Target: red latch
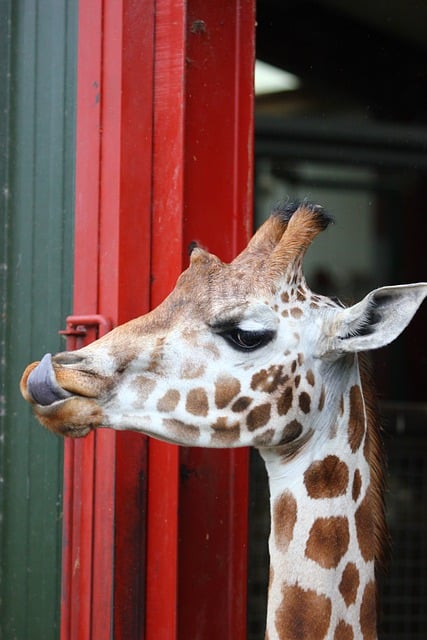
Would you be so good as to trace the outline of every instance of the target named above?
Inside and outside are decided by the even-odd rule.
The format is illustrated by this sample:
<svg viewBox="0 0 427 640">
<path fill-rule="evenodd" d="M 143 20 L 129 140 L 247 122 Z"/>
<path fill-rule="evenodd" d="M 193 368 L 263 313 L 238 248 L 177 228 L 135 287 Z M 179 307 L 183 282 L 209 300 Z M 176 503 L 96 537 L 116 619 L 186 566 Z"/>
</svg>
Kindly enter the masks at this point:
<svg viewBox="0 0 427 640">
<path fill-rule="evenodd" d="M 66 350 L 70 351 L 80 348 L 101 337 L 110 331 L 113 327 L 112 321 L 104 316 L 99 314 L 92 315 L 82 315 L 68 316 L 66 319 L 66 330 L 59 330 L 59 334 L 66 336 Z"/>
</svg>

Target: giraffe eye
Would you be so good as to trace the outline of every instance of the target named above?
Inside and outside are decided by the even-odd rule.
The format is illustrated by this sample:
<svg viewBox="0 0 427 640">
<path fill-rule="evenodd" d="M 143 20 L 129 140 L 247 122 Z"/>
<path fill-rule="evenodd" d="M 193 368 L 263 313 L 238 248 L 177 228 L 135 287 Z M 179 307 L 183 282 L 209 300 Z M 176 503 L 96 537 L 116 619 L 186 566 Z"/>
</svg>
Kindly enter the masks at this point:
<svg viewBox="0 0 427 640">
<path fill-rule="evenodd" d="M 221 333 L 222 337 L 234 348 L 241 351 L 252 351 L 264 346 L 273 339 L 275 332 L 270 330 L 250 331 L 237 328 L 233 328 Z"/>
</svg>

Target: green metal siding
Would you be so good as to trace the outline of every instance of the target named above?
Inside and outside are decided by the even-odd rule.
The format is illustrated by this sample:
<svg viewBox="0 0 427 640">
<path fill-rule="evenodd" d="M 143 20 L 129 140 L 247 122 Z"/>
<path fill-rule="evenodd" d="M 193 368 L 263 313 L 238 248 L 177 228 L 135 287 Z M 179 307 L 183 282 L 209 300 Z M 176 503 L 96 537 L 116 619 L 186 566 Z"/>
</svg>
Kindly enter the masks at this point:
<svg viewBox="0 0 427 640">
<path fill-rule="evenodd" d="M 59 630 L 61 537 L 62 441 L 40 427 L 22 399 L 18 388 L 19 378 L 26 364 L 47 351 L 57 351 L 64 346 L 57 332 L 64 326 L 65 316 L 71 311 L 73 231 L 74 141 L 77 0 L 0 0 L 0 57 L 1 143 L 0 169 L 1 191 L 0 296 L 1 300 L 0 337 L 1 344 L 0 435 L 0 504 L 2 519 L 0 533 L 1 564 L 0 583 L 0 637 L 6 640 L 58 640 Z"/>
</svg>

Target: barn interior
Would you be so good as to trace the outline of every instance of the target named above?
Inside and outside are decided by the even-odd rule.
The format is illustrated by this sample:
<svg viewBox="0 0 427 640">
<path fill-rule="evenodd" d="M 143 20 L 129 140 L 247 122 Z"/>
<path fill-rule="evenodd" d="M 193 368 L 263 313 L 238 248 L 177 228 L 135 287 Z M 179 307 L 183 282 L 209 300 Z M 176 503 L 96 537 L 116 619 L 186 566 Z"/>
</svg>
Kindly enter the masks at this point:
<svg viewBox="0 0 427 640">
<path fill-rule="evenodd" d="M 325 206 L 335 216 L 335 225 L 311 246 L 304 266 L 312 290 L 337 296 L 347 304 L 357 300 L 377 286 L 427 280 L 426 268 L 427 196 L 427 4 L 421 1 L 390 0 L 373 3 L 365 0 L 261 0 L 257 2 L 256 59 L 277 71 L 270 86 L 261 71 L 257 76 L 256 100 L 255 225 L 259 225 L 276 202 L 285 199 L 308 198 Z M 427 449 L 427 404 L 425 392 L 427 349 L 424 339 L 427 311 L 425 304 L 408 330 L 392 345 L 371 356 L 383 416 L 384 438 L 389 460 L 387 506 L 393 543 L 390 565 L 381 580 L 381 639 L 423 639 L 427 622 L 427 611 L 424 605 L 427 592 Z M 267 549 L 254 542 L 250 550 L 249 638 L 262 640 L 267 576 Z M 251 540 L 264 540 L 269 528 L 265 506 L 268 492 L 261 463 L 254 452 L 251 463 Z"/>
</svg>

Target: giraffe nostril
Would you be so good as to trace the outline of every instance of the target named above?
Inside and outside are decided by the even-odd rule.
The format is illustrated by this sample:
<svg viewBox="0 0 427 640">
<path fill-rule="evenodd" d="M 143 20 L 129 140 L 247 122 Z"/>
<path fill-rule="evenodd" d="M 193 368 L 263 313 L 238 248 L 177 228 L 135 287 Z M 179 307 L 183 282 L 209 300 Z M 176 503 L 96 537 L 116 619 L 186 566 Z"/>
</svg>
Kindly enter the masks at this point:
<svg viewBox="0 0 427 640">
<path fill-rule="evenodd" d="M 70 365 L 77 364 L 81 363 L 84 359 L 84 357 L 76 353 L 72 352 L 73 351 L 69 352 L 65 351 L 67 352 L 62 352 L 57 354 L 53 356 L 52 360 L 55 364 L 62 365 Z"/>
</svg>

